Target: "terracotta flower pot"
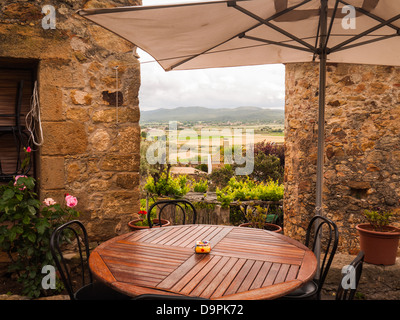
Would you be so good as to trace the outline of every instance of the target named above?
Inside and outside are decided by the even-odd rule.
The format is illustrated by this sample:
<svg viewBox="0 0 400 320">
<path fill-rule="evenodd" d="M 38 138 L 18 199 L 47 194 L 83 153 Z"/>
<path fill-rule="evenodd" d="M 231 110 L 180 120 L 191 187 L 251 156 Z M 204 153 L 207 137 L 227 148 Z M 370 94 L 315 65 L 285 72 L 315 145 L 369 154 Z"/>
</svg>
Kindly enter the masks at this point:
<svg viewBox="0 0 400 320">
<path fill-rule="evenodd" d="M 142 219 L 135 219 L 129 222 L 128 221 L 128 225 L 133 231 L 136 230 L 148 229 L 150 227 L 148 226 L 137 226 L 136 223 L 141 222 L 144 220 Z M 163 228 L 164 226 L 168 226 L 170 225 L 170 221 L 162 219 L 161 220 Z M 153 219 L 153 226 L 151 227 L 161 227 L 157 224 L 159 223 L 159 219 Z"/>
<path fill-rule="evenodd" d="M 365 255 L 364 261 L 368 263 L 379 265 L 391 265 L 395 264 L 399 242 L 400 236 L 400 229 L 395 227 L 389 226 L 384 227 L 384 231 L 381 232 L 373 230 L 372 226 L 368 223 L 364 224 L 360 224 L 356 226 L 360 236 L 360 246 L 362 251 L 364 251 Z"/>
<path fill-rule="evenodd" d="M 264 229 L 270 231 L 274 232 L 279 233 L 283 230 L 282 229 L 279 225 L 267 223 L 264 224 Z M 250 223 L 242 223 L 244 224 L 240 224 L 239 227 L 252 227 L 252 224 Z"/>
</svg>

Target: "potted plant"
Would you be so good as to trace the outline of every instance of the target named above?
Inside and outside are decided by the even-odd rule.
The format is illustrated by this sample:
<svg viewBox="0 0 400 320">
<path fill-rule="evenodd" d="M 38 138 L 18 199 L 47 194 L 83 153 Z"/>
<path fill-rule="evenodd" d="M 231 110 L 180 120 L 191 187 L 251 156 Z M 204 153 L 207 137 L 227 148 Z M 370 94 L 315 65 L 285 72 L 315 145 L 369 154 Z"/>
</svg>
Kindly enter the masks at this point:
<svg viewBox="0 0 400 320">
<path fill-rule="evenodd" d="M 396 227 L 389 225 L 395 212 L 385 211 L 379 208 L 376 210 L 366 210 L 362 213 L 368 222 L 368 223 L 357 224 L 356 228 L 360 236 L 360 244 L 361 250 L 365 252 L 365 257 L 364 261 L 372 264 L 381 265 L 391 265 L 395 264 L 399 242 L 400 234 L 400 229 Z"/>
<path fill-rule="evenodd" d="M 263 229 L 279 233 L 282 231 L 282 228 L 278 225 L 272 223 L 268 223 L 267 220 L 268 207 L 264 208 L 258 205 L 254 208 L 248 205 L 244 206 L 239 206 L 244 209 L 245 217 L 248 222 L 240 224 L 239 227 L 249 227 Z"/>
<path fill-rule="evenodd" d="M 149 229 L 148 220 L 146 217 L 147 213 L 148 212 L 144 210 L 140 210 L 138 213 L 141 217 L 128 222 L 128 226 L 130 227 L 132 231 L 146 229 Z M 156 218 L 155 217 L 152 221 L 153 227 L 157 227 L 161 226 L 159 224 L 160 220 Z M 162 226 L 168 226 L 170 225 L 170 221 L 163 219 L 161 219 Z"/>
</svg>

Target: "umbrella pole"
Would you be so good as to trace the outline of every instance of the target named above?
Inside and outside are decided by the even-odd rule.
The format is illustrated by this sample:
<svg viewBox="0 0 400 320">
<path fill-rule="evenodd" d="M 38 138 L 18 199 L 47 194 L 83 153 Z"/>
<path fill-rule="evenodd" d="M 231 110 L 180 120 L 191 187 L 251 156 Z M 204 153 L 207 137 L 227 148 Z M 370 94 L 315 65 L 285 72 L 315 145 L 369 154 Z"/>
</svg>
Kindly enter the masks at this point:
<svg viewBox="0 0 400 320">
<path fill-rule="evenodd" d="M 318 134 L 317 157 L 317 166 L 316 197 L 315 215 L 323 216 L 322 207 L 323 179 L 324 155 L 325 125 L 325 104 L 326 82 L 326 69 L 327 55 L 326 51 L 327 27 L 327 13 L 328 5 L 327 0 L 321 0 L 320 27 L 320 52 L 319 57 L 320 61 L 319 74 L 319 96 L 318 119 Z M 321 243 L 320 242 L 320 233 L 316 235 L 316 240 L 314 244 L 314 252 L 317 258 L 317 271 L 315 279 L 319 280 Z M 319 225 L 318 219 L 314 229 L 317 230 Z"/>
<path fill-rule="evenodd" d="M 319 83 L 319 97 L 318 120 L 318 135 L 317 158 L 317 170 L 316 193 L 316 206 L 315 210 L 316 215 L 322 215 L 322 204 L 323 182 L 324 151 L 325 129 L 325 102 L 326 80 L 326 63 L 327 59 L 326 54 L 321 54 L 320 59 L 320 68 L 319 72 L 320 76 Z"/>
</svg>

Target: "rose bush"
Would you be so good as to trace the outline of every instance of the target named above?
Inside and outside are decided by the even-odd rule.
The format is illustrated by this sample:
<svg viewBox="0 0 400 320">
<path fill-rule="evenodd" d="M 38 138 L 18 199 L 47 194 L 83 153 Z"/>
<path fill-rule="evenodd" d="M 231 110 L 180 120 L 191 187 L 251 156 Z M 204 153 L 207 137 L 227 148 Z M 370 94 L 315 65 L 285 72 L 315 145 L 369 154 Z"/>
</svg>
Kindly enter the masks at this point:
<svg viewBox="0 0 400 320">
<path fill-rule="evenodd" d="M 77 203 L 76 197 L 70 196 L 65 198 L 65 204 L 61 205 L 57 203 L 51 198 L 47 198 L 41 203 L 38 196 L 35 192 L 35 187 L 36 181 L 32 177 L 22 176 L 16 176 L 9 184 L 0 186 L 0 249 L 7 253 L 11 261 L 9 267 L 9 271 L 15 274 L 18 282 L 22 283 L 23 287 L 23 294 L 29 297 L 36 297 L 53 293 L 42 289 L 41 283 L 43 276 L 41 272 L 42 268 L 47 265 L 55 265 L 50 250 L 50 238 L 53 230 L 62 224 L 74 218 L 79 216 L 79 212 L 74 209 Z M 30 149 L 26 149 L 26 153 L 29 155 Z M 57 288 L 61 289 L 60 284 Z"/>
</svg>

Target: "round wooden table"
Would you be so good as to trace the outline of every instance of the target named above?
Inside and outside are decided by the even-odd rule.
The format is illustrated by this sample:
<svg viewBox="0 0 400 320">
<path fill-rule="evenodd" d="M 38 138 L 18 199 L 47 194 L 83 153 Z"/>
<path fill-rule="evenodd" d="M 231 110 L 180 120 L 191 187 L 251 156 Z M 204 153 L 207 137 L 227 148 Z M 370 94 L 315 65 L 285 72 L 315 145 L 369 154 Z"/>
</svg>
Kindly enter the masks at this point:
<svg viewBox="0 0 400 320">
<path fill-rule="evenodd" d="M 297 241 L 277 233 L 259 229 L 214 225 L 179 225 L 135 231 L 112 239 L 101 244 L 90 254 L 89 265 L 95 277 L 117 290 L 134 297 L 143 294 L 157 294 L 194 296 L 210 299 L 253 300 L 278 298 L 298 288 L 313 278 L 317 268 L 316 258 L 312 251 Z M 196 241 L 209 240 L 211 244 L 211 252 L 207 254 L 195 253 L 194 249 Z"/>
</svg>

